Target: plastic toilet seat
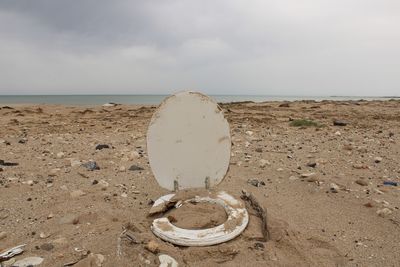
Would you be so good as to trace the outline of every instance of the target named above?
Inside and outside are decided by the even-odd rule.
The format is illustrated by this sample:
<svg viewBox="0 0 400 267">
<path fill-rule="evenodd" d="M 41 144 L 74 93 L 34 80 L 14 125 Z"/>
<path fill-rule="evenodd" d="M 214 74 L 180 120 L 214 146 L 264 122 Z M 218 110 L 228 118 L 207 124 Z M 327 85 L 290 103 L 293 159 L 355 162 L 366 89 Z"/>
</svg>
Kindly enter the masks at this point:
<svg viewBox="0 0 400 267">
<path fill-rule="evenodd" d="M 177 245 L 186 246 L 206 246 L 218 244 L 232 239 L 239 235 L 246 227 L 249 220 L 248 213 L 243 203 L 237 200 L 230 195 L 223 191 L 217 193 L 216 197 L 203 197 L 197 196 L 194 198 L 183 200 L 176 205 L 178 209 L 182 202 L 205 202 L 222 206 L 225 210 L 228 218 L 224 223 L 212 228 L 195 230 L 179 228 L 171 223 L 168 218 L 164 217 L 156 219 L 153 222 L 151 228 L 155 235 L 164 240 Z M 154 203 L 153 207 L 169 201 L 176 194 L 169 194 L 160 198 Z"/>
</svg>

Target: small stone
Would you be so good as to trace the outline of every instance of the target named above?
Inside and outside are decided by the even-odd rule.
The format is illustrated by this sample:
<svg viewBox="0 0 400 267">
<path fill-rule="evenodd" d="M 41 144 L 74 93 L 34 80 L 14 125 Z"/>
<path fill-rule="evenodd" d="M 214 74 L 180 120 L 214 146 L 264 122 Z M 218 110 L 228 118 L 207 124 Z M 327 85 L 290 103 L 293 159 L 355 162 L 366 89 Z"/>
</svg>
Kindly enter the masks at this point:
<svg viewBox="0 0 400 267">
<path fill-rule="evenodd" d="M 373 207 L 373 204 L 371 202 L 367 202 L 369 203 L 364 204 L 364 206 L 369 208 Z"/>
<path fill-rule="evenodd" d="M 290 106 L 289 102 L 286 102 L 282 103 L 278 106 L 280 107 L 284 107 L 289 108 Z"/>
<path fill-rule="evenodd" d="M 259 153 L 262 153 L 263 152 L 262 148 L 256 148 L 255 151 Z"/>
<path fill-rule="evenodd" d="M 341 136 L 341 132 L 340 131 L 336 131 L 334 134 L 337 136 Z"/>
<path fill-rule="evenodd" d="M 266 166 L 271 164 L 268 160 L 262 159 L 259 161 L 259 167 L 261 168 L 265 168 Z"/>
<path fill-rule="evenodd" d="M 126 167 L 124 166 L 120 166 L 119 169 L 120 172 L 125 172 L 126 171 Z"/>
<path fill-rule="evenodd" d="M 86 168 L 90 171 L 99 170 L 100 168 L 95 161 L 90 161 L 81 165 Z"/>
<path fill-rule="evenodd" d="M 317 164 L 316 162 L 310 162 L 306 164 L 308 165 L 306 166 L 310 167 L 315 168 Z"/>
<path fill-rule="evenodd" d="M 157 254 L 159 252 L 160 248 L 159 249 L 160 245 L 155 241 L 152 240 L 148 242 L 145 246 L 146 249 L 151 252 L 155 254 Z"/>
<path fill-rule="evenodd" d="M 27 140 L 26 138 L 22 138 L 18 140 L 18 143 L 23 144 L 24 144 L 28 141 Z"/>
<path fill-rule="evenodd" d="M 392 212 L 389 208 L 385 208 L 377 210 L 377 214 L 381 217 L 385 217 L 393 213 Z"/>
<path fill-rule="evenodd" d="M 100 180 L 99 182 L 99 186 L 100 185 L 102 190 L 106 190 L 109 185 L 109 183 L 104 180 Z"/>
<path fill-rule="evenodd" d="M 379 163 L 383 160 L 382 157 L 375 157 L 374 160 L 375 163 Z"/>
<path fill-rule="evenodd" d="M 249 179 L 247 182 L 247 183 L 252 185 L 256 187 L 264 186 L 265 184 L 265 182 L 264 181 L 260 181 L 257 179 Z"/>
<path fill-rule="evenodd" d="M 56 156 L 59 160 L 60 159 L 64 158 L 65 154 L 64 152 L 60 152 L 56 154 Z"/>
<path fill-rule="evenodd" d="M 97 146 L 96 144 L 95 150 L 99 150 L 106 149 L 110 148 L 110 146 L 106 144 L 98 144 Z"/>
<path fill-rule="evenodd" d="M 330 191 L 333 193 L 338 193 L 339 189 L 340 189 L 338 185 L 334 183 L 331 183 L 330 186 Z"/>
<path fill-rule="evenodd" d="M 30 267 L 40 265 L 43 261 L 44 259 L 40 257 L 29 257 L 19 260 L 12 264 L 13 267 Z"/>
<path fill-rule="evenodd" d="M 244 132 L 247 134 L 245 135 L 252 136 L 254 134 L 253 131 L 247 130 L 249 131 Z"/>
<path fill-rule="evenodd" d="M 96 180 L 96 179 L 92 181 L 92 185 L 95 185 L 99 183 L 98 180 Z"/>
<path fill-rule="evenodd" d="M 317 175 L 314 173 L 304 173 L 302 174 L 301 175 L 302 178 L 306 178 Z"/>
<path fill-rule="evenodd" d="M 127 193 L 125 193 L 125 192 L 121 194 L 121 197 L 126 198 L 128 196 Z"/>
<path fill-rule="evenodd" d="M 54 245 L 50 243 L 45 243 L 43 244 L 39 247 L 43 250 L 47 251 L 51 251 L 54 247 Z"/>
<path fill-rule="evenodd" d="M 75 190 L 70 193 L 70 196 L 73 198 L 77 198 L 85 195 L 87 194 L 83 191 L 79 189 L 77 190 Z"/>
<path fill-rule="evenodd" d="M 133 171 L 138 171 L 145 170 L 141 167 L 136 165 L 131 165 L 133 166 L 130 166 L 128 170 Z"/>
<path fill-rule="evenodd" d="M 353 168 L 358 169 L 369 169 L 369 166 L 364 164 L 353 164 Z"/>
<path fill-rule="evenodd" d="M 47 219 L 50 219 L 54 217 L 54 214 L 50 213 L 47 217 Z"/>
<path fill-rule="evenodd" d="M 368 182 L 364 180 L 360 179 L 359 179 L 354 182 L 357 184 L 363 186 L 367 186 L 368 184 Z"/>
<path fill-rule="evenodd" d="M 333 123 L 334 126 L 344 126 L 348 125 L 348 122 L 343 120 L 334 120 Z"/>
<path fill-rule="evenodd" d="M 3 232 L 5 231 L 1 232 L 0 233 L 0 240 L 2 240 L 6 238 L 7 236 L 7 232 Z"/>
<path fill-rule="evenodd" d="M 39 235 L 40 238 L 44 239 L 49 237 L 51 235 L 47 234 L 43 233 L 45 232 L 41 232 Z"/>
</svg>

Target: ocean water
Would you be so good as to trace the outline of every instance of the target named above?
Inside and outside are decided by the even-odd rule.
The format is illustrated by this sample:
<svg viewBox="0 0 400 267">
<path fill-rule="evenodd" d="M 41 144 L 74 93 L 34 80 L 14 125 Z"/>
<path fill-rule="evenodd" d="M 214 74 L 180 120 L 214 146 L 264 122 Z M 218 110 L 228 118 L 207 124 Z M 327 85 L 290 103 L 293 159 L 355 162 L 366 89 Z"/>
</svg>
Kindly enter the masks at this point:
<svg viewBox="0 0 400 267">
<path fill-rule="evenodd" d="M 0 104 L 55 104 L 78 105 L 98 105 L 110 102 L 124 104 L 158 104 L 168 95 L 0 95 Z M 284 101 L 307 100 L 313 100 L 317 101 L 328 100 L 358 100 L 362 99 L 367 100 L 387 100 L 391 97 L 378 97 L 344 96 L 280 96 L 258 95 L 209 95 L 218 102 L 227 102 L 250 101 L 258 102 L 271 101 Z"/>
</svg>

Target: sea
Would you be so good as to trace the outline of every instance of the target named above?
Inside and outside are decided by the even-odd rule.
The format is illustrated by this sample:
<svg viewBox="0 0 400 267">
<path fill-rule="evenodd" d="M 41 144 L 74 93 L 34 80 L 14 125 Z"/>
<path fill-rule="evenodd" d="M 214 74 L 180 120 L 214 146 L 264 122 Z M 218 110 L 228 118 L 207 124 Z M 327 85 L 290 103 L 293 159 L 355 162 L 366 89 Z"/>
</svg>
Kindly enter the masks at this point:
<svg viewBox="0 0 400 267">
<path fill-rule="evenodd" d="M 158 104 L 168 95 L 0 95 L 0 104 L 53 104 L 76 105 L 100 105 L 106 103 L 131 104 Z M 349 100 L 384 100 L 395 99 L 400 97 L 382 97 L 360 96 L 286 96 L 264 95 L 209 95 L 220 103 L 247 101 L 259 102 L 272 101 L 285 101 L 308 100 L 320 101 L 325 100 L 334 100 L 338 101 Z"/>
</svg>

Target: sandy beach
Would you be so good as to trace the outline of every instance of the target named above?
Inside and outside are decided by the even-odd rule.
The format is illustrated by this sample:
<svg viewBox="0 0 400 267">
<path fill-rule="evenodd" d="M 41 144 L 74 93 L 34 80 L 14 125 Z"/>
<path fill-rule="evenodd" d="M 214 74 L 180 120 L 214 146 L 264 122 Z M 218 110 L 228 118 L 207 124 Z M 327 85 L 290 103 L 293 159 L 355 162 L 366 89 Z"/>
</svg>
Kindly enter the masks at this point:
<svg viewBox="0 0 400 267">
<path fill-rule="evenodd" d="M 151 234 L 150 225 L 153 219 L 147 216 L 153 201 L 168 191 L 159 187 L 151 172 L 146 151 L 146 130 L 156 106 L 118 105 L 114 107 L 46 105 L 0 105 L 0 251 L 26 243 L 24 253 L 11 258 L 15 260 L 30 256 L 44 257 L 43 266 L 100 266 L 96 262 L 102 262 L 102 266 L 159 266 L 158 254 L 168 254 L 183 266 L 400 266 L 400 100 L 386 101 L 310 101 L 254 103 L 250 102 L 232 103 L 221 105 L 230 124 L 232 140 L 232 154 L 228 174 L 215 190 L 224 190 L 239 198 L 243 189 L 253 194 L 267 210 L 271 240 L 262 243 L 261 221 L 249 206 L 250 222 L 243 234 L 231 241 L 210 247 L 178 247 L 162 241 Z M 218 221 L 221 211 L 208 215 Z M 120 234 L 125 230 L 129 231 L 129 237 Z"/>
</svg>

